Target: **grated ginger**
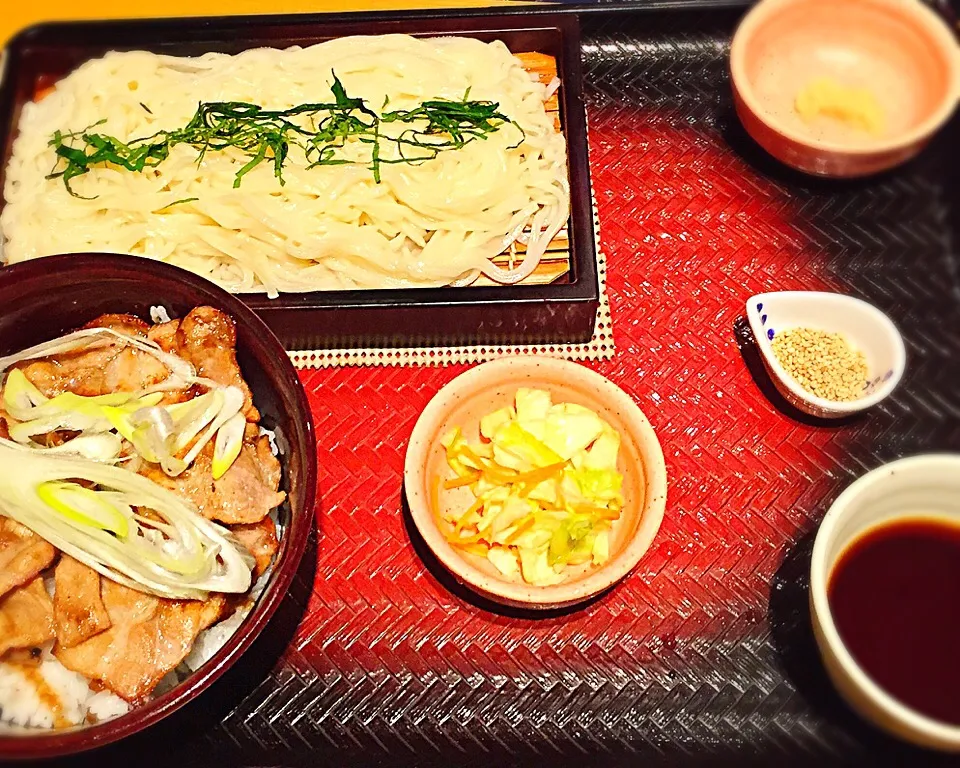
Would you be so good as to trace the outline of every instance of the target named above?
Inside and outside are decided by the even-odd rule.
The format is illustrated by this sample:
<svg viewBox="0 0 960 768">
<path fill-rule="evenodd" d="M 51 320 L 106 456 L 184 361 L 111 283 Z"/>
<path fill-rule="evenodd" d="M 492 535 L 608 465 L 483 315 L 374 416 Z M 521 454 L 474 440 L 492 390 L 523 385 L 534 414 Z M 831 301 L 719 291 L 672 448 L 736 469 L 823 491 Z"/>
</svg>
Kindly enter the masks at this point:
<svg viewBox="0 0 960 768">
<path fill-rule="evenodd" d="M 883 133 L 885 123 L 883 110 L 870 89 L 844 85 L 832 77 L 819 77 L 810 81 L 800 91 L 796 97 L 795 108 L 800 117 L 809 124 L 819 117 L 829 117 L 874 135 Z"/>
</svg>

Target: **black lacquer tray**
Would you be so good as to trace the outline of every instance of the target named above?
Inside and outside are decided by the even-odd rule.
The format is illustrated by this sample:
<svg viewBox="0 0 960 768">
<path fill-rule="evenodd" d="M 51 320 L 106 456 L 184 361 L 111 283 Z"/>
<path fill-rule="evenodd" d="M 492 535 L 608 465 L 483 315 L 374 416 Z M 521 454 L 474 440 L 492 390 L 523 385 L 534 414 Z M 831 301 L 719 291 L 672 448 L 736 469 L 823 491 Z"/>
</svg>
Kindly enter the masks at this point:
<svg viewBox="0 0 960 768">
<path fill-rule="evenodd" d="M 956 762 L 894 742 L 859 721 L 833 692 L 818 660 L 809 624 L 806 587 L 811 544 L 818 522 L 841 490 L 867 470 L 900 456 L 960 448 L 960 285 L 957 237 L 960 224 L 960 122 L 956 117 L 921 156 L 892 174 L 844 184 L 796 175 L 771 160 L 745 136 L 732 110 L 726 52 L 741 9 L 651 7 L 638 10 L 583 14 L 582 56 L 593 185 L 599 208 L 617 350 L 614 359 L 593 366 L 631 394 L 650 419 L 664 447 L 671 485 L 663 528 L 636 572 L 610 593 L 578 611 L 535 617 L 479 603 L 444 578 L 409 529 L 401 503 L 403 451 L 415 418 L 433 394 L 462 369 L 339 369 L 301 372 L 316 420 L 324 506 L 316 539 L 289 600 L 256 649 L 200 700 L 151 733 L 80 760 L 74 765 L 153 764 L 185 766 L 473 765 L 920 765 Z M 907 374 L 892 398 L 862 417 L 825 426 L 802 418 L 776 399 L 741 323 L 746 297 L 766 289 L 837 289 L 867 299 L 892 316 L 906 338 Z"/>
</svg>

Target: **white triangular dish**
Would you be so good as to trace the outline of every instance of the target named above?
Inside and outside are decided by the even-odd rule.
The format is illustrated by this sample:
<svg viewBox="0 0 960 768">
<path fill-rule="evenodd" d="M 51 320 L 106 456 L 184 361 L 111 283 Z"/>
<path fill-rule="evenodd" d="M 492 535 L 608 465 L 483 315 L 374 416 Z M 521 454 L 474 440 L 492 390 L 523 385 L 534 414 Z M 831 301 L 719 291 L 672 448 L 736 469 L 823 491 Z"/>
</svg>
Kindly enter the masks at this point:
<svg viewBox="0 0 960 768">
<path fill-rule="evenodd" d="M 753 295 L 746 303 L 747 317 L 767 371 L 780 393 L 794 406 L 806 413 L 823 418 L 838 418 L 862 411 L 875 405 L 891 394 L 904 374 L 906 358 L 903 340 L 895 325 L 884 313 L 865 301 L 837 293 L 805 291 L 785 291 Z M 779 362 L 773 352 L 772 341 L 777 333 L 796 327 L 804 327 L 843 334 L 854 347 L 863 352 L 866 359 L 868 374 L 867 384 L 860 399 L 842 402 L 827 400 L 804 390 Z"/>
</svg>

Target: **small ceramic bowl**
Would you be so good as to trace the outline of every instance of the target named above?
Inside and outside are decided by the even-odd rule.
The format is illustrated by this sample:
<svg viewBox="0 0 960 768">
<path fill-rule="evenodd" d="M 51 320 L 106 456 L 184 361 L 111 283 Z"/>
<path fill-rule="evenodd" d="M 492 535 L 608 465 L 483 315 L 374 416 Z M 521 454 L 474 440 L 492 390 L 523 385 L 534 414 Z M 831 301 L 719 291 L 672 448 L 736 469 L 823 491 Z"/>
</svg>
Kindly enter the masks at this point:
<svg viewBox="0 0 960 768">
<path fill-rule="evenodd" d="M 768 152 L 789 166 L 808 173 L 834 177 L 855 177 L 876 173 L 902 163 L 917 154 L 952 113 L 960 96 L 960 51 L 951 30 L 929 6 L 915 0 L 762 0 L 745 16 L 734 37 L 729 59 L 736 112 L 749 134 Z M 821 116 L 807 125 L 794 108 L 797 95 L 812 80 L 826 76 L 845 86 L 868 89 L 884 114 L 883 126 L 876 136 Z"/>
<path fill-rule="evenodd" d="M 746 301 L 747 317 L 767 370 L 777 389 L 789 403 L 806 413 L 822 418 L 840 418 L 872 407 L 891 394 L 899 382 L 905 369 L 906 356 L 902 337 L 891 320 L 876 308 L 864 301 L 838 293 L 799 291 L 758 294 Z M 824 399 L 807 391 L 783 368 L 773 351 L 772 342 L 776 333 L 798 327 L 842 333 L 854 347 L 865 354 L 868 374 L 867 385 L 861 397 L 855 400 L 841 402 Z"/>
<path fill-rule="evenodd" d="M 646 552 L 658 530 L 664 514 L 667 482 L 663 451 L 648 420 L 628 395 L 602 376 L 579 364 L 551 358 L 533 356 L 503 359 L 480 365 L 451 381 L 431 400 L 417 421 L 405 455 L 404 486 L 412 519 L 429 548 L 458 581 L 486 598 L 517 607 L 547 609 L 577 604 L 605 590 L 626 576 Z M 432 478 L 450 476 L 441 439 L 452 428 L 459 425 L 469 440 L 479 440 L 479 421 L 482 416 L 513 403 L 516 390 L 522 386 L 549 390 L 555 403 L 570 402 L 591 408 L 622 435 L 618 469 L 624 475 L 623 490 L 625 504 L 620 518 L 611 529 L 610 559 L 600 567 L 589 565 L 571 569 L 567 580 L 554 586 L 531 586 L 518 577 L 508 580 L 484 557 L 452 548 L 438 528 L 429 502 Z M 449 505 L 464 510 L 473 498 L 468 488 L 441 490 L 439 502 L 442 510 Z"/>
<path fill-rule="evenodd" d="M 960 752 L 960 727 L 932 719 L 899 702 L 873 681 L 858 664 L 844 644 L 832 617 L 828 596 L 828 583 L 833 568 L 849 545 L 870 529 L 895 519 L 916 516 L 949 518 L 952 522 L 960 521 L 960 455 L 941 454 L 912 457 L 896 461 L 869 472 L 846 489 L 827 512 L 816 536 L 812 557 L 810 580 L 810 604 L 814 633 L 826 669 L 837 690 L 861 716 L 894 735 L 922 746 Z"/>
</svg>

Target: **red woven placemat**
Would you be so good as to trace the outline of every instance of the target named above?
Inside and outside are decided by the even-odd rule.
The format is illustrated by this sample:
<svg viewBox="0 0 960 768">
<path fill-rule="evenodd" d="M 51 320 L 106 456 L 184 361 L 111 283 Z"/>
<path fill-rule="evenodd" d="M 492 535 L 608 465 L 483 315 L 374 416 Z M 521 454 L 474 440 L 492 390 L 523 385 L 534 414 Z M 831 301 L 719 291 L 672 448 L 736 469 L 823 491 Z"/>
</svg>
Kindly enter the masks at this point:
<svg viewBox="0 0 960 768">
<path fill-rule="evenodd" d="M 293 664 L 303 663 L 323 674 L 339 670 L 348 656 L 370 675 L 392 664 L 392 672 L 420 667 L 436 674 L 538 676 L 572 665 L 582 674 L 593 666 L 629 673 L 655 651 L 680 671 L 683 663 L 670 657 L 697 639 L 706 650 L 721 636 L 731 642 L 756 631 L 784 546 L 810 525 L 825 474 L 844 452 L 844 437 L 834 429 L 805 425 L 777 411 L 759 390 L 739 352 L 733 326 L 750 294 L 784 288 L 835 288 L 818 266 L 818 249 L 796 225 L 798 206 L 713 137 L 665 112 L 601 104 L 590 110 L 592 180 L 598 199 L 603 247 L 610 261 L 609 289 L 618 353 L 611 362 L 589 364 L 631 394 L 650 419 L 664 447 L 670 482 L 667 513 L 660 534 L 635 573 L 601 600 L 583 610 L 553 618 L 503 618 L 450 593 L 414 552 L 401 512 L 402 465 L 407 438 L 420 411 L 443 384 L 464 370 L 343 370 L 301 373 L 313 407 L 319 439 L 323 502 L 316 582 L 308 613 L 297 634 Z M 377 649 L 357 658 L 358 648 Z"/>
<path fill-rule="evenodd" d="M 305 659 L 321 665 L 336 663 L 327 655 L 339 645 L 403 643 L 415 656 L 422 642 L 449 645 L 452 636 L 483 652 L 469 663 L 484 674 L 550 671 L 551 652 L 513 659 L 506 652 L 487 663 L 486 652 L 520 644 L 533 648 L 581 637 L 589 645 L 583 661 L 621 666 L 634 663 L 616 641 L 628 630 L 631 644 L 643 644 L 656 631 L 678 641 L 718 633 L 733 615 L 763 605 L 783 548 L 810 520 L 797 503 L 804 492 L 815 494 L 817 482 L 832 463 L 825 449 L 844 450 L 836 430 L 803 425 L 776 411 L 759 390 L 738 351 L 733 326 L 750 294 L 786 288 L 830 288 L 830 283 L 816 273 L 815 252 L 793 225 L 794 207 L 759 177 L 753 179 L 752 199 L 744 200 L 728 179 L 747 175 L 747 165 L 654 114 L 638 122 L 634 112 L 592 111 L 592 158 L 605 247 L 611 261 L 610 294 L 619 354 L 611 362 L 589 364 L 631 394 L 652 422 L 664 448 L 670 481 L 668 511 L 660 535 L 634 575 L 596 605 L 558 619 L 498 621 L 496 616 L 454 597 L 424 567 L 410 543 L 401 513 L 402 465 L 407 438 L 420 411 L 442 385 L 464 370 L 345 370 L 301 373 L 313 407 L 319 439 L 323 502 L 317 579 L 310 611 L 296 636 Z M 456 654 L 436 658 L 456 669 Z M 369 660 L 375 669 L 382 661 L 376 653 Z M 596 644 L 604 636 L 611 647 Z"/>
</svg>

